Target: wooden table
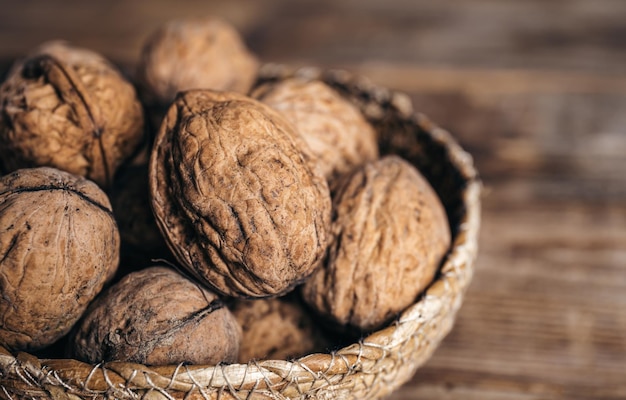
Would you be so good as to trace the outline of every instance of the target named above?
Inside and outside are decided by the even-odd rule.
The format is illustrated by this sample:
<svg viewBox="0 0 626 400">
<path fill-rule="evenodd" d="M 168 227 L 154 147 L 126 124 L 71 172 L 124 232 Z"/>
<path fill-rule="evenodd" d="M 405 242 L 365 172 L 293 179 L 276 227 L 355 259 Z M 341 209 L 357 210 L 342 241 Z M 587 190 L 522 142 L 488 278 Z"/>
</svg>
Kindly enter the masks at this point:
<svg viewBox="0 0 626 400">
<path fill-rule="evenodd" d="M 232 21 L 244 34 L 252 49 L 265 61 L 346 68 L 367 75 L 376 83 L 410 93 L 416 106 L 454 134 L 473 155 L 485 185 L 482 235 L 475 277 L 455 327 L 432 358 L 392 399 L 626 399 L 626 21 L 626 2 L 618 0 L 529 1 L 493 0 L 440 1 L 436 2 L 396 0 L 238 1 L 101 1 L 97 2 L 32 0 L 19 2 L 0 1 L 0 59 L 9 60 L 45 40 L 59 36 L 128 64 L 135 63 L 142 41 L 155 26 L 172 17 L 213 13 Z"/>
</svg>

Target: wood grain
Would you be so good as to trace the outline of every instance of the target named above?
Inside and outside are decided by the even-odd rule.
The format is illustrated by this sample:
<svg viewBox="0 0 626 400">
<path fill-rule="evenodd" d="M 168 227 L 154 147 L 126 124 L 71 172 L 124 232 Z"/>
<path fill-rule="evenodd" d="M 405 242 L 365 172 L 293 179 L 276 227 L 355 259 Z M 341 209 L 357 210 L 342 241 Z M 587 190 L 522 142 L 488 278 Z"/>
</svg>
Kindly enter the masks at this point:
<svg viewBox="0 0 626 400">
<path fill-rule="evenodd" d="M 399 0 L 237 1 L 97 1 L 93 2 L 32 0 L 23 2 L 0 1 L 0 57 L 5 63 L 46 39 L 61 37 L 97 50 L 127 65 L 136 62 L 142 41 L 157 24 L 174 17 L 215 13 L 233 22 L 264 61 L 346 68 L 361 73 L 377 83 L 409 93 L 416 107 L 453 133 L 473 155 L 485 184 L 481 246 L 476 273 L 455 327 L 427 365 L 418 371 L 414 378 L 389 398 L 398 400 L 419 399 L 543 400 L 548 399 L 626 399 L 626 69 L 626 2 L 619 0 L 582 1 L 444 0 L 436 2 Z"/>
</svg>

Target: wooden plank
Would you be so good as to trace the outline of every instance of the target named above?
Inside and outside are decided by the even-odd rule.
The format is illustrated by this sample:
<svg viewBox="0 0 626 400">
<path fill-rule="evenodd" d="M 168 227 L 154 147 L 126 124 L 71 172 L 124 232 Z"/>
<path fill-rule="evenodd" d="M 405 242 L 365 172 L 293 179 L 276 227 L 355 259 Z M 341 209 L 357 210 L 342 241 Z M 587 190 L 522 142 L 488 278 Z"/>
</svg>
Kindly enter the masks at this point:
<svg viewBox="0 0 626 400">
<path fill-rule="evenodd" d="M 390 398 L 397 400 L 420 399 L 440 399 L 449 400 L 453 399 L 474 400 L 555 400 L 559 399 L 578 400 L 614 400 L 623 399 L 626 395 L 626 389 L 617 387 L 603 387 L 599 385 L 593 388 L 581 388 L 575 385 L 569 386 L 539 382 L 535 379 L 530 379 L 518 376 L 507 376 L 499 374 L 488 374 L 481 372 L 477 373 L 462 371 L 455 369 L 427 368 L 419 371 L 413 385 L 403 387 Z"/>
<path fill-rule="evenodd" d="M 0 41 L 3 53 L 15 56 L 43 41 L 55 38 L 66 39 L 94 49 L 120 61 L 132 62 L 137 59 L 141 43 L 149 31 L 168 19 L 192 15 L 218 15 L 231 21 L 244 33 L 252 48 L 266 61 L 292 62 L 297 60 L 324 65 L 375 60 L 433 65 L 521 68 L 550 68 L 564 70 L 584 70 L 596 73 L 621 72 L 626 62 L 626 40 L 624 20 L 626 3 L 620 0 L 521 1 L 509 0 L 483 0 L 420 2 L 401 0 L 377 0 L 309 1 L 269 0 L 261 2 L 250 0 L 229 1 L 221 0 L 211 1 L 183 0 L 173 3 L 166 0 L 143 1 L 58 1 L 33 0 L 25 2 L 3 1 L 0 16 Z"/>
</svg>

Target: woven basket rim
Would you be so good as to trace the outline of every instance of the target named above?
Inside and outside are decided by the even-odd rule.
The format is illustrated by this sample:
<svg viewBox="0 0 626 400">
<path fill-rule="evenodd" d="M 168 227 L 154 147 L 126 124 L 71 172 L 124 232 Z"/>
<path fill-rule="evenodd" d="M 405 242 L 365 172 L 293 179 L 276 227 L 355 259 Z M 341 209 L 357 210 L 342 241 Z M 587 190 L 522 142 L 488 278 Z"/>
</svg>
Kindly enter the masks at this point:
<svg viewBox="0 0 626 400">
<path fill-rule="evenodd" d="M 367 79 L 342 70 L 324 70 L 308 67 L 296 69 L 281 65 L 267 64 L 260 71 L 264 77 L 301 76 L 356 88 L 363 93 L 367 93 L 375 103 L 384 105 L 407 121 L 427 133 L 435 143 L 445 149 L 449 162 L 458 172 L 464 183 L 461 195 L 463 214 L 440 273 L 419 299 L 405 310 L 391 325 L 370 334 L 358 342 L 329 353 L 310 354 L 294 360 L 253 360 L 246 364 L 148 366 L 124 362 L 110 362 L 93 365 L 74 360 L 52 359 L 41 359 L 24 352 L 13 354 L 0 345 L 0 397 L 14 398 L 10 393 L 23 393 L 25 398 L 46 398 L 45 392 L 49 398 L 87 398 L 97 396 L 122 398 L 158 398 L 249 398 L 376 398 L 385 395 L 410 378 L 418 367 L 428 359 L 441 339 L 448 333 L 473 273 L 480 222 L 480 199 L 481 183 L 471 157 L 448 132 L 439 127 L 422 114 L 414 112 L 403 93 L 385 89 L 372 84 Z M 416 356 L 405 356 L 402 348 L 413 346 L 412 342 L 426 343 Z M 398 364 L 410 363 L 409 368 L 394 367 Z M 434 319 L 436 333 L 429 337 Z"/>
</svg>

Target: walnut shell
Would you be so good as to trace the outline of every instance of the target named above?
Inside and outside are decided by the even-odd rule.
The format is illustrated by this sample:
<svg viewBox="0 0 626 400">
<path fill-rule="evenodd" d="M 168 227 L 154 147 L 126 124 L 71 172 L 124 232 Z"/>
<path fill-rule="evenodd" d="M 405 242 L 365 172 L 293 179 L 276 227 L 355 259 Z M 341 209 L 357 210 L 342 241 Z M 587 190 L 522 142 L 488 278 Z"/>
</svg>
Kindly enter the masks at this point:
<svg viewBox="0 0 626 400">
<path fill-rule="evenodd" d="M 181 363 L 204 364 L 216 364 L 220 362 L 232 362 L 236 360 L 241 338 L 240 329 L 233 316 L 216 295 L 168 267 L 154 266 L 127 275 L 103 293 L 88 309 L 71 341 L 70 356 L 92 363 L 104 361 L 125 361 L 151 365 L 168 365 Z"/>
<path fill-rule="evenodd" d="M 353 175 L 340 187 L 333 201 L 334 212 L 332 226 L 333 242 L 329 247 L 324 267 L 317 271 L 303 286 L 302 294 L 306 302 L 335 323 L 352 329 L 370 331 L 380 327 L 413 302 L 432 280 L 450 245 L 450 231 L 445 211 L 436 194 L 429 184 L 413 166 L 396 156 L 388 156 L 378 161 L 368 164 Z"/>
<path fill-rule="evenodd" d="M 249 297 L 269 297 L 286 293 L 309 276 L 319 265 L 327 244 L 331 205 L 328 187 L 293 127 L 275 111 L 259 102 L 242 95 L 201 90 L 182 92 L 170 108 L 155 142 L 150 165 L 150 184 L 153 210 L 158 224 L 170 247 L 181 264 L 199 279 L 225 295 Z"/>
<path fill-rule="evenodd" d="M 105 188 L 109 185 L 118 166 L 131 155 L 142 139 L 143 133 L 143 111 L 132 85 L 109 63 L 99 55 L 88 50 L 72 47 L 60 42 L 49 42 L 38 48 L 24 60 L 15 65 L 0 89 L 0 156 L 5 169 L 9 171 L 24 167 L 51 166 L 89 178 Z"/>
<path fill-rule="evenodd" d="M 231 306 L 232 312 L 242 329 L 242 341 L 238 359 L 238 363 L 246 363 L 255 359 L 273 359 L 280 360 L 296 358 L 313 352 L 325 350 L 329 343 L 321 332 L 311 316 L 301 305 L 291 299 L 279 298 L 266 299 L 246 300 L 239 299 Z"/>
<path fill-rule="evenodd" d="M 167 105 L 173 101 L 177 92 L 192 89 L 210 89 L 222 91 L 233 91 L 241 93 L 247 93 L 256 79 L 259 63 L 257 59 L 247 48 L 239 34 L 230 24 L 216 18 L 210 17 L 173 20 L 163 25 L 149 37 L 144 46 L 138 68 L 138 79 L 146 103 L 150 105 L 154 104 Z"/>
<path fill-rule="evenodd" d="M 374 129 L 355 106 L 330 87 L 321 81 L 301 78 L 291 78 L 264 84 L 254 90 L 252 96 L 280 112 L 295 125 L 314 155 L 319 158 L 319 163 L 330 187 L 334 188 L 342 176 L 349 173 L 357 167 L 378 158 L 378 149 L 376 133 Z"/>
<path fill-rule="evenodd" d="M 53 168 L 43 167 L 16 171 L 0 179 L 0 342 L 12 350 L 34 350 L 49 345 L 68 332 L 103 286 L 113 275 L 117 267 L 119 254 L 119 235 L 107 197 L 96 184 L 85 179 Z"/>
</svg>

